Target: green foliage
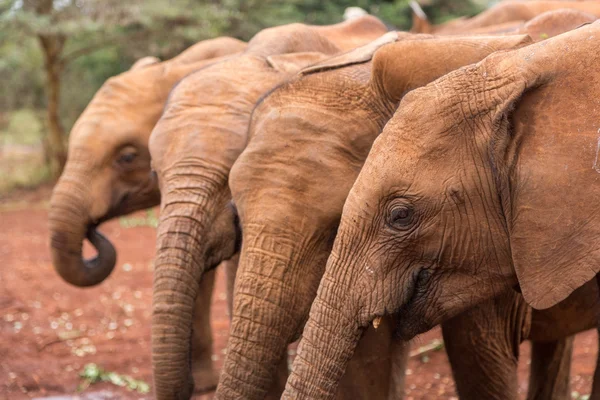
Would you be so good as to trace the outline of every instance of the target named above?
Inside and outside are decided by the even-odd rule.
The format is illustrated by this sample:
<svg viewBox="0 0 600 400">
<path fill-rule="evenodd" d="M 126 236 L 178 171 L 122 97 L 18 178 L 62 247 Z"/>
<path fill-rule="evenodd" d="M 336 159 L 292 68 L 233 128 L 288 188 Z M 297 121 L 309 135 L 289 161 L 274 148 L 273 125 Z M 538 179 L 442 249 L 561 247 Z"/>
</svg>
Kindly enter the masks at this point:
<svg viewBox="0 0 600 400">
<path fill-rule="evenodd" d="M 488 1 L 458 1 L 436 0 L 431 0 L 428 5 L 422 7 L 430 20 L 435 23 L 441 23 L 462 16 L 470 17 L 477 14 L 485 9 Z"/>
<path fill-rule="evenodd" d="M 44 97 L 44 80 L 42 67 L 43 65 L 42 55 L 38 48 L 36 40 L 30 37 L 22 37 L 19 41 L 15 40 L 0 40 L 0 76 L 4 77 L 0 81 L 0 92 L 3 94 L 0 97 L 0 110 L 13 110 L 21 108 L 40 108 L 44 106 L 43 95 Z"/>
<path fill-rule="evenodd" d="M 142 217 L 134 215 L 135 216 L 128 216 L 120 217 L 119 220 L 120 226 L 124 228 L 143 227 L 150 227 L 157 228 L 159 220 L 153 208 L 146 210 L 146 215 Z"/>
<path fill-rule="evenodd" d="M 83 377 L 83 383 L 78 388 L 79 391 L 83 391 L 91 384 L 99 382 L 108 382 L 121 387 L 126 387 L 128 390 L 135 391 L 142 394 L 146 394 L 150 392 L 150 388 L 149 384 L 143 381 L 134 379 L 127 375 L 121 375 L 115 372 L 106 371 L 93 362 L 85 365 L 83 370 L 79 374 L 82 379 Z"/>
<path fill-rule="evenodd" d="M 0 144 L 3 147 L 9 145 L 17 145 L 36 146 L 41 144 L 43 132 L 42 116 L 39 112 L 35 112 L 30 109 L 22 109 L 9 113 L 2 119 L 6 120 L 0 123 Z"/>
<path fill-rule="evenodd" d="M 47 107 L 45 59 L 41 46 L 40 37 L 51 37 L 58 46 L 58 60 L 61 80 L 59 118 L 67 133 L 93 95 L 108 78 L 124 71 L 139 58 L 150 55 L 165 59 L 171 58 L 197 41 L 222 35 L 227 35 L 247 40 L 263 28 L 294 22 L 305 22 L 311 24 L 329 24 L 342 22 L 345 8 L 358 6 L 383 20 L 390 28 L 409 29 L 411 24 L 411 14 L 406 0 L 168 0 L 11 0 L 0 0 L 0 92 L 0 145 L 19 142 L 28 144 L 41 143 L 39 132 L 45 133 L 50 125 L 39 122 L 39 111 Z M 473 15 L 479 11 L 488 0 L 421 0 L 422 6 L 433 23 L 464 15 Z M 38 118 L 25 118 L 9 111 L 32 110 Z M 47 171 L 36 166 L 32 170 L 35 177 L 47 175 Z M 30 171 L 19 174 L 18 185 L 32 175 Z M 12 122 L 9 128 L 1 122 L 8 114 Z M 0 171 L 0 175 L 7 175 L 5 169 Z"/>
<path fill-rule="evenodd" d="M 580 393 L 576 391 L 572 391 L 574 392 L 571 392 L 571 398 L 575 400 L 589 400 L 590 396 L 589 394 L 580 394 Z"/>
<path fill-rule="evenodd" d="M 15 188 L 27 188 L 34 187 L 47 180 L 50 172 L 46 165 L 41 146 L 43 135 L 43 113 L 34 111 L 30 109 L 22 109 L 0 115 L 0 195 L 6 193 Z"/>
<path fill-rule="evenodd" d="M 0 98 L 0 111 L 27 108 L 45 108 L 43 61 L 36 35 L 41 33 L 67 35 L 63 57 L 66 63 L 63 78 L 61 115 L 67 131 L 93 95 L 107 78 L 125 70 L 136 60 L 147 55 L 155 55 L 164 60 L 174 56 L 190 45 L 204 39 L 227 34 L 247 41 L 258 31 L 267 27 L 300 21 L 312 24 L 328 24 L 341 22 L 346 7 L 358 6 L 377 16 L 392 27 L 410 29 L 411 16 L 407 0 L 218 0 L 170 0 L 167 7 L 163 0 L 103 0 L 55 1 L 55 9 L 51 15 L 37 15 L 24 5 L 42 1 L 0 0 L 0 75 L 7 78 L 0 81 L 0 89 L 4 95 Z M 482 6 L 470 1 L 429 0 L 424 8 L 432 21 L 436 22 L 461 15 L 471 15 L 479 11 Z"/>
<path fill-rule="evenodd" d="M 16 158 L 6 158 L 0 159 L 0 197 L 10 192 L 15 189 L 29 189 L 37 187 L 48 180 L 50 176 L 49 168 L 46 165 L 41 154 L 37 154 L 32 158 L 30 157 L 25 160 Z M 9 162 L 12 166 L 8 165 Z"/>
</svg>

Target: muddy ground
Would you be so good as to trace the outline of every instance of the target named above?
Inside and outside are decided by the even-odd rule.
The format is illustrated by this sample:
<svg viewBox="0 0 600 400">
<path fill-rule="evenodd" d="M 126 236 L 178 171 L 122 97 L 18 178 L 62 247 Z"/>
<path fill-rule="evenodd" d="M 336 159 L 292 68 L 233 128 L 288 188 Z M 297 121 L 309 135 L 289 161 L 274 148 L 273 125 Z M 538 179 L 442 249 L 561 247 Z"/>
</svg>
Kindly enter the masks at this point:
<svg viewBox="0 0 600 400">
<path fill-rule="evenodd" d="M 47 187 L 33 192 L 21 192 L 0 200 L 0 399 L 22 399 L 46 397 L 79 395 L 89 399 L 151 399 L 153 395 L 134 392 L 106 383 L 93 384 L 81 391 L 82 379 L 77 375 L 87 363 L 95 363 L 106 370 L 151 383 L 150 332 L 152 269 L 155 229 L 140 221 L 146 220 L 152 225 L 147 213 L 139 213 L 132 219 L 108 222 L 99 229 L 112 240 L 118 251 L 118 263 L 111 277 L 98 287 L 87 289 L 74 288 L 61 280 L 53 270 L 49 253 L 47 222 L 47 199 L 50 191 Z M 410 359 L 405 399 L 452 399 L 457 397 L 444 350 L 427 352 L 426 357 L 415 356 Z M 590 391 L 596 352 L 596 332 L 589 331 L 577 336 L 572 369 L 572 391 L 583 394 Z M 214 356 L 217 366 L 221 366 L 228 334 L 228 317 L 226 311 L 224 276 L 220 270 L 213 300 L 212 323 L 215 339 Z M 529 357 L 528 344 L 523 344 L 519 375 L 521 398 L 525 398 Z M 436 329 L 416 339 L 413 349 L 429 345 L 433 340 L 441 338 L 440 331 Z"/>
</svg>

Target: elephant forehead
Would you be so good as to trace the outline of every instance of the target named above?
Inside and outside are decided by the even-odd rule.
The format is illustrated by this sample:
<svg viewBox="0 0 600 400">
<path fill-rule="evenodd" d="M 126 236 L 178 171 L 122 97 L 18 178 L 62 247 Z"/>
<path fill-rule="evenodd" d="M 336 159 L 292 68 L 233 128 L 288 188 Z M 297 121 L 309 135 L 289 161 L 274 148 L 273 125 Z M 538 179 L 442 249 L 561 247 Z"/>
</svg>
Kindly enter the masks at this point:
<svg viewBox="0 0 600 400">
<path fill-rule="evenodd" d="M 163 66 L 151 66 L 140 70 L 130 70 L 109 79 L 104 83 L 92 100 L 91 104 L 98 103 L 98 106 L 104 105 L 123 106 L 132 106 L 139 109 L 139 101 L 164 103 L 172 84 L 171 80 L 163 73 Z"/>
<path fill-rule="evenodd" d="M 161 100 L 150 90 L 143 90 L 139 86 L 132 90 L 132 85 L 123 86 L 118 82 L 112 81 L 106 83 L 103 87 L 95 96 L 77 121 L 70 135 L 71 140 L 75 139 L 88 140 L 119 140 L 124 136 L 131 134 L 142 135 L 147 139 L 153 126 L 159 118 L 166 96 Z"/>
<path fill-rule="evenodd" d="M 264 157 L 271 157 L 286 153 L 286 157 L 294 157 L 302 152 L 308 153 L 322 162 L 334 161 L 354 164 L 363 162 L 374 138 L 379 132 L 385 116 L 371 105 L 369 99 L 373 93 L 363 90 L 364 97 L 352 96 L 354 100 L 344 99 L 344 93 L 334 92 L 315 88 L 308 90 L 288 90 L 283 94 L 278 91 L 257 107 L 254 112 L 250 129 L 251 141 L 248 147 L 248 152 L 262 152 Z"/>
<path fill-rule="evenodd" d="M 323 173 L 331 178 L 341 179 L 348 170 L 360 169 L 377 130 L 373 127 L 365 126 L 357 120 L 349 120 L 340 114 L 325 113 L 308 108 L 302 109 L 295 104 L 284 107 L 270 108 L 252 123 L 252 138 L 244 154 L 244 162 L 248 167 L 258 170 L 265 169 L 267 164 L 281 164 L 281 168 L 271 173 L 289 174 L 288 165 L 298 173 Z M 353 179 L 356 175 L 352 174 L 349 179 Z"/>
<path fill-rule="evenodd" d="M 88 118 L 83 115 L 72 130 L 69 141 L 69 149 L 84 147 L 92 149 L 97 152 L 107 152 L 117 147 L 128 144 L 146 146 L 154 123 L 156 119 L 141 115 L 128 115 L 109 113 L 103 113 L 103 114 Z"/>
</svg>

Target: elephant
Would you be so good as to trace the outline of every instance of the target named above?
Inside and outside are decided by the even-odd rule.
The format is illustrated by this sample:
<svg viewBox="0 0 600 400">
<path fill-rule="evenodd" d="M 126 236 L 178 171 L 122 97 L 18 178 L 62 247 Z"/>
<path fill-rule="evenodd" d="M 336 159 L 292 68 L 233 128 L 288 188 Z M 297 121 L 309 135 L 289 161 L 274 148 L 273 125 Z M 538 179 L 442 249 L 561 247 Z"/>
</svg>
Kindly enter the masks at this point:
<svg viewBox="0 0 600 400">
<path fill-rule="evenodd" d="M 469 30 L 468 34 L 528 34 L 536 41 L 546 39 L 579 27 L 582 25 L 593 22 L 598 19 L 595 15 L 585 12 L 577 10 L 564 8 L 566 9 L 553 10 L 542 13 L 528 21 L 524 22 L 521 21 L 487 26 L 481 28 Z"/>
<path fill-rule="evenodd" d="M 600 123 L 594 111 L 600 97 L 600 80 L 598 76 L 600 22 L 595 22 L 556 37 L 512 51 L 496 52 L 478 63 L 459 69 L 407 94 L 375 143 L 345 202 L 338 232 L 284 392 L 283 399 L 331 398 L 345 366 L 364 329 L 383 315 L 394 314 L 400 322 L 394 332 L 405 341 L 502 292 L 518 289 L 529 306 L 552 313 L 568 309 L 559 302 L 581 297 L 592 303 L 598 299 L 594 277 L 600 268 L 600 251 L 596 241 L 600 234 L 599 207 L 594 198 L 599 194 L 597 158 Z M 596 327 L 597 316 L 592 315 L 590 327 Z M 591 305 L 593 315 L 598 307 Z"/>
<path fill-rule="evenodd" d="M 146 57 L 137 61 L 130 70 L 108 80 L 96 94 L 71 131 L 69 142 L 69 153 L 66 167 L 53 191 L 49 213 L 52 257 L 55 269 L 64 280 L 76 286 L 90 286 L 98 284 L 108 277 L 116 264 L 116 253 L 112 244 L 95 230 L 97 226 L 106 220 L 160 204 L 160 195 L 157 183 L 151 174 L 148 142 L 151 131 L 160 116 L 170 90 L 184 76 L 210 63 L 243 50 L 247 45 L 237 39 L 222 37 L 200 42 L 170 60 L 163 62 L 154 57 Z M 200 390 L 216 387 L 217 375 L 212 365 L 212 336 L 208 315 L 214 276 L 207 276 L 203 283 L 205 295 L 198 298 L 198 307 L 205 310 L 195 322 L 197 329 L 194 338 L 194 375 Z M 98 250 L 98 257 L 87 261 L 82 258 L 82 245 L 86 236 Z"/>
<path fill-rule="evenodd" d="M 229 170 L 246 144 L 248 122 L 254 105 L 265 93 L 301 68 L 326 57 L 371 41 L 387 31 L 384 25 L 374 17 L 367 16 L 340 24 L 320 27 L 292 24 L 266 29 L 254 36 L 243 53 L 190 74 L 173 90 L 162 114 L 151 135 L 149 143 L 153 169 L 156 173 L 161 193 L 161 211 L 157 235 L 153 296 L 152 335 L 153 371 L 157 399 L 190 398 L 193 387 L 189 374 L 189 340 L 192 330 L 192 317 L 196 312 L 193 301 L 199 294 L 198 283 L 206 272 L 235 255 L 241 239 L 228 185 Z M 277 391 L 282 393 L 284 380 Z M 287 364 L 283 368 L 287 376 Z"/>
<path fill-rule="evenodd" d="M 545 12 L 563 9 L 571 9 L 590 14 L 600 18 L 600 4 L 596 2 L 581 2 L 548 0 L 544 1 L 503 1 L 471 18 L 460 18 L 438 25 L 432 25 L 428 22 L 427 17 L 415 1 L 410 3 L 413 10 L 413 25 L 410 32 L 417 33 L 430 33 L 446 35 L 452 34 L 476 33 L 482 30 L 489 32 L 491 27 L 502 30 L 513 30 L 537 16 Z"/>
<path fill-rule="evenodd" d="M 241 351 L 252 352 L 257 343 L 266 348 L 270 345 L 270 359 L 262 352 L 252 369 L 260 370 L 274 364 L 289 342 L 298 337 L 309 308 L 301 302 L 310 303 L 315 294 L 306 291 L 311 279 L 319 279 L 323 266 L 319 268 L 320 246 L 327 248 L 325 236 L 334 234 L 341 211 L 341 204 L 336 210 L 335 201 L 344 202 L 344 180 L 351 184 L 357 173 L 340 172 L 340 162 L 350 164 L 364 160 L 366 153 L 360 159 L 355 151 L 345 150 L 346 157 L 355 156 L 348 160 L 323 146 L 323 142 L 344 148 L 339 142 L 351 137 L 351 145 L 368 147 L 378 132 L 376 121 L 385 122 L 385 114 L 368 108 L 379 102 L 370 99 L 367 82 L 359 80 L 360 70 L 368 67 L 353 64 L 368 62 L 370 53 L 382 42 L 323 62 L 303 70 L 301 74 L 328 71 L 321 75 L 306 77 L 295 83 L 287 83 L 270 94 L 256 109 L 250 126 L 251 142 L 234 165 L 230 177 L 233 199 L 239 211 L 247 256 L 243 250 L 239 284 L 250 299 L 243 303 L 255 305 L 255 309 L 243 308 L 241 332 L 255 332 L 249 339 L 236 334 L 230 345 L 239 349 L 226 359 L 225 366 L 235 371 L 236 365 L 252 362 L 251 357 Z M 510 350 L 504 365 L 499 361 L 497 367 L 504 371 L 511 362 L 513 370 L 500 383 L 511 382 L 513 391 L 509 391 L 506 384 L 490 388 L 476 385 L 486 380 L 472 379 L 472 366 L 468 371 L 471 376 L 458 383 L 460 394 L 469 393 L 478 398 L 485 392 L 487 398 L 513 398 L 516 394 L 515 356 L 520 342 L 529 336 L 520 333 L 529 322 L 527 312 L 512 313 L 517 334 L 505 339 Z M 557 356 L 550 349 L 548 339 L 540 338 L 542 343 L 534 343 L 535 359 L 544 361 L 535 366 L 537 370 L 543 369 L 555 359 L 568 365 L 570 354 Z M 458 352 L 454 365 L 467 364 L 458 329 L 443 332 Z M 544 398 L 544 374 L 538 371 L 532 375 L 530 398 Z M 418 56 L 412 64 L 410 57 L 400 58 L 406 51 L 397 51 L 391 60 L 402 59 L 403 66 L 408 62 L 402 82 L 414 76 L 411 71 L 418 69 Z M 285 320 L 285 325 L 266 324 L 260 312 L 265 313 L 261 301 L 273 306 L 269 318 L 277 312 L 287 315 L 273 320 Z M 432 43 L 424 53 L 436 60 L 447 44 L 443 41 L 438 44 Z M 316 167 L 325 172 L 322 179 L 331 180 L 333 175 L 338 186 L 335 190 L 314 178 Z M 333 118 L 337 115 L 356 115 L 351 122 L 366 121 L 361 124 L 349 124 L 345 127 Z M 263 287 L 256 284 L 252 276 L 274 276 L 274 280 Z M 354 102 L 350 100 L 337 104 L 333 92 L 343 99 L 359 93 L 367 93 Z M 568 368 L 566 378 L 560 393 L 568 393 Z M 500 301 L 490 307 L 510 310 Z M 285 339 L 273 344 L 274 329 L 280 330 L 275 336 Z M 247 313 L 258 315 L 255 322 L 244 317 Z M 231 332 L 236 330 L 235 308 Z M 480 50 L 484 57 L 494 47 Z M 415 48 L 419 42 L 401 44 Z M 319 93 L 319 102 L 309 95 Z M 310 223 L 307 213 L 318 220 Z M 499 315 L 500 323 L 504 323 L 506 315 Z M 480 38 L 479 43 L 484 44 L 490 38 Z M 481 315 L 483 319 L 490 319 L 488 312 Z M 570 338 L 568 344 L 560 343 L 558 347 L 570 346 Z M 521 309 L 525 304 L 518 304 L 513 309 Z M 297 176 L 305 176 L 305 181 L 299 181 Z M 275 268 L 286 271 L 274 274 Z M 514 314 L 523 317 L 517 322 Z M 306 267 L 310 268 L 311 274 L 307 276 Z M 306 110 L 301 114 L 295 110 Z"/>
<path fill-rule="evenodd" d="M 230 174 L 230 186 L 244 236 L 236 285 L 230 342 L 217 394 L 224 398 L 262 398 L 275 374 L 275 366 L 284 355 L 287 345 L 300 336 L 332 245 L 345 198 L 365 159 L 372 143 L 404 94 L 458 67 L 479 60 L 494 51 L 531 43 L 528 36 L 435 38 L 430 36 L 397 33 L 388 35 L 350 53 L 334 57 L 302 70 L 299 77 L 280 86 L 256 106 L 250 125 L 250 142 L 235 163 Z M 461 398 L 515 398 L 517 391 L 516 373 L 518 345 L 528 337 L 531 313 L 525 303 L 508 294 L 475 312 L 452 321 L 444 332 L 453 369 L 466 372 L 469 376 L 458 375 L 457 384 Z M 548 393 L 568 394 L 568 373 L 571 339 L 552 345 L 550 338 L 534 344 L 535 359 L 541 361 L 535 365 L 531 385 L 531 398 L 549 398 Z M 357 365 L 349 365 L 336 393 L 339 398 L 386 398 L 370 374 L 382 375 L 381 365 L 388 366 L 390 357 L 379 356 L 374 365 L 352 359 Z M 379 59 L 381 63 L 400 62 L 393 77 L 370 80 L 371 57 L 382 45 L 387 57 Z M 243 379 L 253 386 L 252 391 L 223 393 L 222 388 L 230 379 L 239 388 Z M 495 338 L 497 345 L 486 354 L 481 351 L 473 357 L 465 356 L 487 346 Z M 549 379 L 544 370 L 554 362 L 557 366 L 553 373 L 563 379 Z M 472 363 L 483 375 L 477 380 Z M 546 382 L 558 382 L 556 386 L 548 388 Z M 246 370 L 256 371 L 250 376 L 243 375 Z M 495 382 L 490 382 L 489 376 L 497 376 Z M 555 333 L 560 341 L 566 336 Z M 248 366 L 240 371 L 238 365 Z"/>
<path fill-rule="evenodd" d="M 517 30 L 517 33 L 527 33 L 533 38 L 538 40 L 553 37 L 566 31 L 572 30 L 585 24 L 594 22 L 597 18 L 595 15 L 580 11 L 571 9 L 561 9 L 543 13 L 530 20 Z"/>
</svg>

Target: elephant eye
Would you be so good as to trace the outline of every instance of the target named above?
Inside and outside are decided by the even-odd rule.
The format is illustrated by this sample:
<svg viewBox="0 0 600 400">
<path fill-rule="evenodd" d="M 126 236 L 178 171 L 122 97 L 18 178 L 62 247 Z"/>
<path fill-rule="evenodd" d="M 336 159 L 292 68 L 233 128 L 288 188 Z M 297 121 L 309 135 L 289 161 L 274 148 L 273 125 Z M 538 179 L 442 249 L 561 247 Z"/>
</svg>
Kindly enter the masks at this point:
<svg viewBox="0 0 600 400">
<path fill-rule="evenodd" d="M 405 229 L 411 225 L 413 218 L 414 212 L 413 214 L 413 209 L 407 206 L 395 206 L 391 211 L 389 217 L 389 224 L 393 227 L 399 229 Z"/>
<path fill-rule="evenodd" d="M 129 150 L 130 151 L 125 151 L 120 154 L 117 159 L 117 162 L 121 165 L 126 166 L 132 163 L 137 157 L 137 153 L 138 152 Z"/>
</svg>

